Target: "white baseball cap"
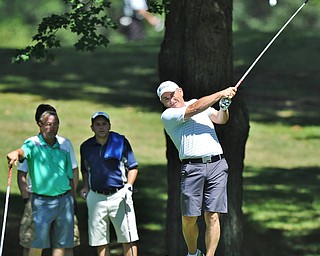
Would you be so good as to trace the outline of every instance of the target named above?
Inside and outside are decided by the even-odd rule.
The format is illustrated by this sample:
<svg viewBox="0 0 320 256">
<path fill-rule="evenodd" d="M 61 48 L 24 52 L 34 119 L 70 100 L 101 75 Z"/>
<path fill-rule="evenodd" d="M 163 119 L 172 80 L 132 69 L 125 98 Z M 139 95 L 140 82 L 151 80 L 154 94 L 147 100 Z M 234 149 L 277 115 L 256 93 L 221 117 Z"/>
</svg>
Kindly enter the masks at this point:
<svg viewBox="0 0 320 256">
<path fill-rule="evenodd" d="M 105 112 L 99 111 L 100 112 L 96 112 L 92 115 L 91 119 L 92 123 L 96 117 L 97 118 L 98 116 L 102 116 L 105 117 L 109 122 L 110 120 L 110 119 L 109 115 Z"/>
<path fill-rule="evenodd" d="M 176 92 L 174 91 L 180 87 L 174 82 L 170 81 L 165 81 L 163 82 L 159 85 L 159 86 L 157 90 L 157 94 L 161 101 L 161 95 L 162 97 L 163 93 L 168 92 Z"/>
</svg>

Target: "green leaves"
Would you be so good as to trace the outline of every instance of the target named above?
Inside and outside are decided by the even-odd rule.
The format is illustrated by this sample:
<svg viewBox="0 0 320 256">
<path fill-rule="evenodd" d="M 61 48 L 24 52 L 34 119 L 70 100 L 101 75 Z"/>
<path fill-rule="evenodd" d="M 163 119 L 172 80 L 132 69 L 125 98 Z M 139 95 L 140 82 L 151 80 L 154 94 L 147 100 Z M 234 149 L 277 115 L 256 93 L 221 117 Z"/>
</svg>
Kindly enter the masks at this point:
<svg viewBox="0 0 320 256">
<path fill-rule="evenodd" d="M 163 12 L 167 10 L 170 2 L 170 0 L 163 0 L 161 4 L 159 4 L 157 0 L 149 0 L 148 3 L 148 9 L 149 7 L 148 11 L 153 12 L 151 13 L 163 14 Z"/>
<path fill-rule="evenodd" d="M 117 25 L 109 15 L 108 17 L 107 10 L 111 8 L 111 2 L 108 0 L 63 0 L 68 11 L 62 14 L 53 14 L 50 16 L 43 18 L 37 29 L 37 34 L 32 37 L 32 41 L 36 44 L 28 46 L 24 49 L 18 50 L 16 54 L 12 59 L 12 63 L 16 63 L 28 61 L 34 59 L 41 61 L 54 59 L 54 55 L 50 53 L 51 48 L 61 48 L 61 41 L 57 35 L 60 30 L 67 30 L 76 35 L 78 40 L 73 44 L 77 51 L 93 51 L 99 47 L 107 47 L 110 42 L 104 32 L 110 29 L 116 29 Z M 162 4 L 160 4 L 155 0 L 148 1 L 149 11 L 155 13 L 162 14 L 167 8 L 170 0 L 163 0 Z"/>
<path fill-rule="evenodd" d="M 61 29 L 71 30 L 70 31 L 78 36 L 78 40 L 74 45 L 77 51 L 92 51 L 101 46 L 106 47 L 109 43 L 109 39 L 102 33 L 109 29 L 116 29 L 116 25 L 111 18 L 108 17 L 106 10 L 111 7 L 111 2 L 107 0 L 90 0 L 86 1 L 80 0 L 64 0 L 65 3 L 69 11 L 66 12 L 60 15 L 54 14 L 48 17 L 43 18 L 41 22 L 38 26 L 37 33 L 32 39 L 36 42 L 36 44 L 17 51 L 17 54 L 12 59 L 12 63 L 15 63 L 27 61 L 33 58 L 37 60 L 51 60 L 55 57 L 48 51 L 53 48 L 58 48 L 62 46 L 57 34 Z"/>
</svg>

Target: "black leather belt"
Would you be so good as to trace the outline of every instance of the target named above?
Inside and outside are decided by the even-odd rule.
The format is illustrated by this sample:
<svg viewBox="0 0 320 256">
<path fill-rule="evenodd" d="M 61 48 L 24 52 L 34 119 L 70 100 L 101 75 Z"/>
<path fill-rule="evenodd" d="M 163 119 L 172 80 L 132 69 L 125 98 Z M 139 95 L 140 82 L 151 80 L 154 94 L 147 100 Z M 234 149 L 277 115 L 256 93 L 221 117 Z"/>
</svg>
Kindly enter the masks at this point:
<svg viewBox="0 0 320 256">
<path fill-rule="evenodd" d="M 67 191 L 62 194 L 54 196 L 44 195 L 39 194 L 35 193 L 32 193 L 38 196 L 49 198 L 58 198 L 63 196 L 67 194 L 69 194 L 67 193 L 71 190 L 69 190 Z"/>
<path fill-rule="evenodd" d="M 219 154 L 219 155 L 210 156 L 206 157 L 190 159 L 183 159 L 182 162 L 183 164 L 200 163 L 211 163 L 215 162 L 224 158 L 224 155 L 223 154 Z"/>
<path fill-rule="evenodd" d="M 105 195 L 111 195 L 117 192 L 124 187 L 122 186 L 123 187 L 113 188 L 109 188 L 111 189 L 101 191 L 97 190 L 92 190 L 93 192 Z"/>
</svg>

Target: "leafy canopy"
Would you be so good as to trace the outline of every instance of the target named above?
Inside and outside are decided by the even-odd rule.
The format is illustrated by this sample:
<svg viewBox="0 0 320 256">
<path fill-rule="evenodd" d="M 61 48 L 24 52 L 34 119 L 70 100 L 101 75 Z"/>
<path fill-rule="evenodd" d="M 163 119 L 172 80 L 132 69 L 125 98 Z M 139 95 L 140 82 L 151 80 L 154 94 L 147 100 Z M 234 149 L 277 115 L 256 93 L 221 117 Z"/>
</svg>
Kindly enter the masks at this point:
<svg viewBox="0 0 320 256">
<path fill-rule="evenodd" d="M 54 14 L 48 17 L 43 18 L 40 24 L 38 25 L 37 34 L 32 37 L 32 40 L 36 42 L 33 46 L 28 46 L 24 49 L 18 50 L 16 55 L 12 59 L 12 63 L 24 62 L 34 58 L 37 60 L 53 60 L 55 56 L 49 52 L 53 48 L 57 48 L 61 47 L 61 42 L 57 36 L 57 32 L 63 29 L 68 30 L 72 33 L 77 35 L 78 40 L 74 45 L 77 51 L 93 51 L 99 46 L 107 47 L 110 42 L 103 32 L 109 29 L 116 29 L 118 24 L 107 14 L 106 9 L 111 9 L 111 2 L 108 0 L 63 0 L 67 6 L 68 11 L 60 15 Z M 161 14 L 164 8 L 154 0 L 149 2 L 149 11 L 152 12 Z"/>
</svg>

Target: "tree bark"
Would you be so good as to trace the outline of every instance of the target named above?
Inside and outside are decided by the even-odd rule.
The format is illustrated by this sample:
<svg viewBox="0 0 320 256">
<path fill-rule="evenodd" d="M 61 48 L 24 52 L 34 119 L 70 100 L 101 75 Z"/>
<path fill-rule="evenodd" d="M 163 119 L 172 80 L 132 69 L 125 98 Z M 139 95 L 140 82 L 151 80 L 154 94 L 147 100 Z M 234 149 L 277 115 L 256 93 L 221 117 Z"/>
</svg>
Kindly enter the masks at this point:
<svg viewBox="0 0 320 256">
<path fill-rule="evenodd" d="M 168 13 L 166 17 L 166 29 L 159 56 L 159 75 L 160 81 L 170 80 L 174 81 L 183 88 L 185 99 L 198 98 L 225 88 L 232 85 L 233 60 L 232 51 L 232 0 L 213 0 L 209 1 L 189 0 L 171 0 Z M 244 103 L 241 89 L 234 99 L 230 109 L 230 119 L 226 125 L 216 127 L 229 167 L 228 196 L 229 213 L 221 217 L 221 237 L 218 250 L 216 255 L 231 256 L 242 255 L 242 176 L 245 145 L 249 130 L 249 122 L 248 113 Z M 167 227 L 166 237 L 167 256 L 186 255 L 186 248 L 181 229 L 180 194 L 180 162 L 175 148 L 170 139 L 166 136 L 167 145 L 168 175 Z M 204 252 L 204 236 L 199 236 L 199 246 Z M 205 225 L 200 225 L 203 229 Z"/>
</svg>

